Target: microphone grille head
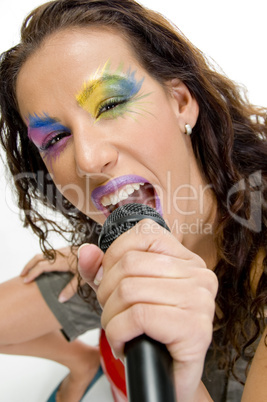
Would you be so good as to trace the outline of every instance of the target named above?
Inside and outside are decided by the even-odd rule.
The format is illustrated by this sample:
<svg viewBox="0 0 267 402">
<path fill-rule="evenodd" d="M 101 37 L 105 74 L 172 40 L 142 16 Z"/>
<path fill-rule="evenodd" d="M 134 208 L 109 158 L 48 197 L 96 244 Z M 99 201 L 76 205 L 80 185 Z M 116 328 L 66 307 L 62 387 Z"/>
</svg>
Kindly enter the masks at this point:
<svg viewBox="0 0 267 402">
<path fill-rule="evenodd" d="M 169 229 L 161 215 L 153 208 L 147 205 L 134 203 L 130 203 L 119 207 L 110 214 L 104 224 L 101 231 L 98 242 L 99 246 L 104 253 L 116 238 L 134 226 L 141 220 L 147 218 L 151 219 L 155 221 L 160 225 L 168 230 Z"/>
</svg>

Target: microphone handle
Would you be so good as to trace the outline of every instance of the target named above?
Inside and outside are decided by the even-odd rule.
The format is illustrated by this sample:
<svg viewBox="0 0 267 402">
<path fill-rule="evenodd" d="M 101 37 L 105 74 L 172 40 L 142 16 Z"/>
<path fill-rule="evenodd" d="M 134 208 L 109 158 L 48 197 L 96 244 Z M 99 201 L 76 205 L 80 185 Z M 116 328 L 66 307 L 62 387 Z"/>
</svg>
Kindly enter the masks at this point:
<svg viewBox="0 0 267 402">
<path fill-rule="evenodd" d="M 176 402 L 176 397 L 174 392 L 173 373 L 172 369 L 173 361 L 165 345 L 162 344 L 150 338 L 144 334 L 137 337 L 126 343 L 125 347 L 126 365 L 125 363 L 127 391 L 129 402 Z"/>
<path fill-rule="evenodd" d="M 125 347 L 126 379 L 127 393 L 130 402 L 175 402 L 176 400 L 174 389 L 173 372 L 173 361 L 165 345 L 153 340 L 145 335 L 142 335 L 126 343 Z M 147 218 L 152 219 L 168 231 L 170 230 L 162 217 L 155 209 L 143 204 L 130 203 L 118 207 L 109 215 L 102 228 L 99 238 L 99 246 L 104 253 L 117 237 L 131 228 L 141 220 Z"/>
</svg>

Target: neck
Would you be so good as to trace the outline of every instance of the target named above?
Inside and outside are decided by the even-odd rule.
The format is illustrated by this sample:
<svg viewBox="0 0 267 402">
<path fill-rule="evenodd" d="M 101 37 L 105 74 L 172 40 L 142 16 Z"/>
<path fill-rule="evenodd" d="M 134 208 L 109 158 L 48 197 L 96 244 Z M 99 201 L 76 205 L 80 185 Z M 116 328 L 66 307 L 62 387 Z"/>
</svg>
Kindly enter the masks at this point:
<svg viewBox="0 0 267 402">
<path fill-rule="evenodd" d="M 201 257 L 205 262 L 209 269 L 214 269 L 217 262 L 217 253 L 215 241 L 216 216 L 217 212 L 217 205 L 216 200 L 212 192 L 210 191 L 206 198 L 205 203 L 205 211 L 190 217 L 187 225 L 190 229 L 188 233 L 183 236 L 182 243 L 184 246 Z"/>
</svg>

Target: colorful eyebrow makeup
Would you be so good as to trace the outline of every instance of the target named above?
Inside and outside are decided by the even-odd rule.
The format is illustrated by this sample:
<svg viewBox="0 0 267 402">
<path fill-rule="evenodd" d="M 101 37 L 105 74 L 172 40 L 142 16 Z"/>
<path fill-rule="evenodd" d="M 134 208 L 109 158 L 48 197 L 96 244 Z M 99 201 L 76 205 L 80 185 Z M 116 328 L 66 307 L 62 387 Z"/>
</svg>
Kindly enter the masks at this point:
<svg viewBox="0 0 267 402">
<path fill-rule="evenodd" d="M 44 157 L 49 156 L 57 157 L 65 145 L 68 138 L 71 134 L 70 130 L 64 126 L 55 119 L 51 117 L 44 113 L 43 115 L 39 116 L 36 114 L 28 116 L 28 136 L 34 144 L 35 144 L 39 151 L 44 153 Z"/>
<path fill-rule="evenodd" d="M 137 114 L 143 111 L 141 100 L 150 94 L 139 94 L 145 78 L 136 79 L 136 71 L 132 71 L 130 67 L 126 73 L 122 72 L 123 65 L 121 64 L 115 72 L 111 72 L 109 61 L 104 66 L 102 70 L 98 69 L 94 75 L 83 86 L 81 91 L 75 96 L 79 106 L 89 113 L 96 122 L 102 119 L 113 119 L 123 115 L 127 112 L 132 114 Z M 51 117 L 45 112 L 40 115 L 34 114 L 28 116 L 28 136 L 42 154 L 44 158 L 49 157 L 51 161 L 53 157 L 56 158 L 64 148 L 71 135 L 71 131 L 56 119 Z"/>
<path fill-rule="evenodd" d="M 109 62 L 107 62 L 102 70 L 98 69 L 92 78 L 84 84 L 82 89 L 76 96 L 78 104 L 92 116 L 97 121 L 103 118 L 105 119 L 114 118 L 121 116 L 126 112 L 134 113 L 133 107 L 134 103 L 140 110 L 140 105 L 135 104 L 149 94 L 137 96 L 143 84 L 144 78 L 138 81 L 135 76 L 136 72 L 129 69 L 126 73 L 122 73 L 122 65 L 113 73 L 110 72 Z"/>
</svg>

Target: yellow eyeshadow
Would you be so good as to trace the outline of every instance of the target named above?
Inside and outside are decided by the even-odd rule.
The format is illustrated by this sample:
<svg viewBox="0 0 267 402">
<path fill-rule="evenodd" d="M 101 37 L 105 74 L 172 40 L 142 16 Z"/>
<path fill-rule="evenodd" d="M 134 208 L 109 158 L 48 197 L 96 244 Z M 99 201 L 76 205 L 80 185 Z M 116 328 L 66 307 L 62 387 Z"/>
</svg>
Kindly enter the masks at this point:
<svg viewBox="0 0 267 402">
<path fill-rule="evenodd" d="M 89 113 L 94 117 L 96 117 L 97 107 L 105 97 L 104 90 L 102 86 L 102 82 L 98 80 L 88 86 L 85 84 L 83 89 L 76 97 L 78 104 Z"/>
</svg>

